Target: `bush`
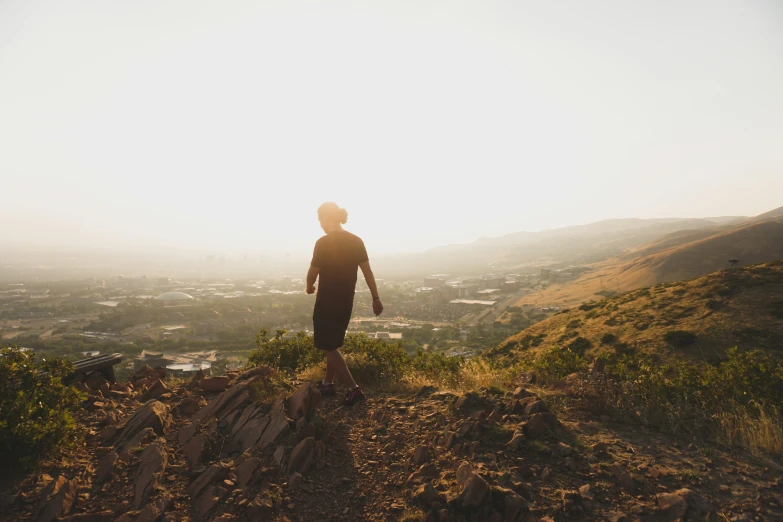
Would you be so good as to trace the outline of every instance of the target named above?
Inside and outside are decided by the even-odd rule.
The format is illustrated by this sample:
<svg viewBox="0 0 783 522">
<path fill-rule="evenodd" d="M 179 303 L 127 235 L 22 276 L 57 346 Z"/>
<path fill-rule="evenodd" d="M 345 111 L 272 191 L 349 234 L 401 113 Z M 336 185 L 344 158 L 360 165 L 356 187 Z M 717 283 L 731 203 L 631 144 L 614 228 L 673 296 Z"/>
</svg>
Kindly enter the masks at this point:
<svg viewBox="0 0 783 522">
<path fill-rule="evenodd" d="M 589 349 L 592 347 L 592 342 L 587 339 L 583 337 L 578 337 L 567 345 L 567 349 L 581 356 Z"/>
<path fill-rule="evenodd" d="M 549 382 L 560 379 L 570 374 L 581 371 L 586 370 L 587 366 L 587 362 L 581 355 L 570 350 L 564 347 L 554 345 L 536 355 L 527 354 L 522 358 L 521 365 L 521 369 L 526 370 L 533 370 L 540 381 L 545 382 Z"/>
<path fill-rule="evenodd" d="M 610 345 L 616 343 L 618 339 L 617 336 L 611 333 L 607 332 L 602 336 L 600 340 L 601 344 L 608 345 Z"/>
<path fill-rule="evenodd" d="M 35 361 L 34 351 L 22 351 L 13 346 L 0 350 L 0 433 L 0 460 L 28 464 L 37 457 L 52 454 L 77 438 L 78 433 L 74 417 L 82 397 L 76 389 L 63 384 L 63 379 L 74 369 L 69 362 L 59 359 Z"/>
<path fill-rule="evenodd" d="M 292 375 L 303 368 L 322 361 L 325 356 L 313 345 L 313 338 L 300 331 L 292 338 L 284 339 L 285 330 L 278 330 L 273 338 L 269 339 L 269 332 L 265 329 L 261 329 L 257 335 L 256 340 L 257 349 L 250 352 L 248 359 L 249 366 L 267 365 Z"/>
<path fill-rule="evenodd" d="M 690 332 L 681 330 L 673 330 L 665 333 L 664 336 L 664 341 L 672 346 L 676 348 L 685 348 L 695 343 L 696 339 L 696 335 Z"/>
<path fill-rule="evenodd" d="M 783 364 L 763 352 L 756 350 L 741 352 L 734 348 L 727 351 L 727 360 L 715 366 L 679 361 L 667 364 L 659 364 L 649 356 L 621 357 L 615 365 L 606 368 L 607 379 L 600 391 L 610 409 L 645 425 L 673 433 L 699 439 L 708 438 L 720 439 L 726 430 L 725 418 L 742 418 L 749 422 L 765 418 L 778 418 L 783 404 Z M 763 448 L 764 444 L 757 441 L 753 443 Z"/>
</svg>

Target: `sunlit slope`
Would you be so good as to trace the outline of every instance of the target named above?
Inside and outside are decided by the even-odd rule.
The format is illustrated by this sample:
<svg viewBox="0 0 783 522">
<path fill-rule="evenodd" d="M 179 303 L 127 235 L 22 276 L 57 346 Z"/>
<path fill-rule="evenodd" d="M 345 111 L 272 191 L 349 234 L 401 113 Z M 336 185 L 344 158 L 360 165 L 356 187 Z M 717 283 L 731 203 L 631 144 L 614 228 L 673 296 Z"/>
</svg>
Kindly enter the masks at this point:
<svg viewBox="0 0 783 522">
<path fill-rule="evenodd" d="M 525 296 L 520 302 L 547 305 L 571 306 L 600 298 L 608 292 L 622 292 L 655 284 L 693 278 L 728 267 L 731 259 L 739 260 L 739 266 L 768 262 L 783 258 L 783 221 L 780 217 L 767 220 L 707 229 L 682 231 L 667 235 L 652 242 L 595 265 L 595 270 L 569 283 L 554 285 L 542 291 Z"/>
<path fill-rule="evenodd" d="M 517 354 L 525 350 L 533 350 L 553 345 L 566 346 L 581 338 L 579 346 L 594 354 L 634 349 L 662 354 L 679 352 L 696 357 L 714 359 L 722 356 L 726 349 L 734 346 L 765 349 L 783 355 L 783 260 L 770 263 L 718 271 L 702 277 L 685 281 L 665 283 L 620 294 L 565 311 L 530 327 L 511 337 L 501 353 Z M 695 335 L 695 341 L 683 344 L 666 342 L 665 335 L 672 331 L 684 331 Z"/>
</svg>

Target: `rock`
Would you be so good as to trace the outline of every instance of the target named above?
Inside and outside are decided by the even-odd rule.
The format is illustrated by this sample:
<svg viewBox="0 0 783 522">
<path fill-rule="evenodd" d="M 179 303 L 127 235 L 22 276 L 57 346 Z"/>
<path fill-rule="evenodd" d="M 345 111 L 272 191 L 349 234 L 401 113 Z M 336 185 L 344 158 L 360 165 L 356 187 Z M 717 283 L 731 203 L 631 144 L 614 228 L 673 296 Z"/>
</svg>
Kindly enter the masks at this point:
<svg viewBox="0 0 783 522">
<path fill-rule="evenodd" d="M 116 446 L 119 447 L 131 440 L 135 435 L 146 428 L 150 428 L 158 435 L 163 436 L 166 430 L 170 427 L 172 420 L 167 406 L 157 401 L 150 401 L 143 406 L 120 428 L 120 432 L 117 437 Z"/>
<path fill-rule="evenodd" d="M 152 368 L 148 365 L 146 365 L 134 373 L 131 379 L 134 383 L 140 380 L 148 378 L 159 378 L 158 373 Z"/>
<path fill-rule="evenodd" d="M 656 495 L 658 506 L 661 513 L 665 520 L 673 521 L 678 520 L 684 516 L 688 507 L 685 498 L 675 493 L 661 493 Z"/>
<path fill-rule="evenodd" d="M 207 451 L 210 441 L 205 433 L 199 433 L 191 438 L 186 444 L 182 446 L 182 450 L 191 469 L 197 467 L 201 464 L 203 457 Z"/>
<path fill-rule="evenodd" d="M 548 431 L 556 427 L 558 422 L 554 414 L 547 412 L 533 414 L 529 420 L 522 425 L 522 430 L 525 437 L 532 440 L 539 438 L 545 434 Z"/>
<path fill-rule="evenodd" d="M 426 509 L 431 507 L 434 502 L 446 503 L 446 499 L 444 495 L 438 493 L 430 483 L 426 483 L 417 487 L 417 488 L 414 492 L 412 497 L 414 501 Z"/>
<path fill-rule="evenodd" d="M 407 480 L 408 483 L 411 484 L 421 480 L 425 478 L 430 478 L 439 477 L 440 474 L 437 468 L 434 464 L 426 464 L 421 466 L 418 470 L 412 473 Z"/>
<path fill-rule="evenodd" d="M 60 522 L 114 522 L 114 516 L 112 511 L 100 511 L 102 512 L 90 513 L 84 513 L 76 514 L 60 519 Z"/>
<path fill-rule="evenodd" d="M 418 445 L 415 450 L 413 460 L 415 465 L 420 465 L 424 463 L 429 457 L 429 450 L 427 446 L 422 445 Z"/>
<path fill-rule="evenodd" d="M 265 522 L 271 519 L 271 513 L 273 509 L 273 504 L 270 498 L 262 496 L 260 493 L 254 500 L 248 503 L 247 508 L 247 517 L 250 522 Z"/>
<path fill-rule="evenodd" d="M 293 472 L 290 476 L 288 480 L 288 485 L 292 487 L 294 487 L 300 484 L 302 480 L 302 474 L 301 474 L 297 472 Z"/>
<path fill-rule="evenodd" d="M 313 385 L 308 383 L 299 387 L 290 397 L 287 402 L 287 414 L 294 422 L 301 418 L 310 419 L 317 405 L 321 399 L 320 391 Z"/>
<path fill-rule="evenodd" d="M 200 380 L 199 383 L 200 388 L 204 391 L 211 392 L 222 392 L 226 390 L 229 386 L 229 378 L 226 376 L 215 376 L 211 377 L 206 377 Z"/>
<path fill-rule="evenodd" d="M 245 488 L 253 482 L 253 479 L 256 472 L 261 466 L 261 461 L 255 456 L 244 461 L 236 467 L 237 485 L 240 488 Z"/>
<path fill-rule="evenodd" d="M 473 471 L 472 467 L 469 462 L 463 461 L 458 468 L 456 473 L 456 477 L 458 488 L 462 489 Z"/>
<path fill-rule="evenodd" d="M 608 469 L 615 479 L 616 483 L 622 488 L 627 490 L 631 492 L 635 491 L 635 483 L 623 466 L 619 463 L 615 461 Z"/>
<path fill-rule="evenodd" d="M 267 377 L 270 375 L 270 368 L 265 366 L 258 366 L 248 370 L 241 374 L 236 378 L 237 382 L 246 380 L 252 377 L 262 376 Z"/>
<path fill-rule="evenodd" d="M 565 490 L 561 490 L 561 499 L 564 512 L 568 513 L 572 512 L 572 508 L 575 506 L 582 506 L 582 500 L 581 496 L 577 491 Z"/>
<path fill-rule="evenodd" d="M 50 522 L 63 517 L 69 513 L 76 497 L 78 489 L 77 483 L 62 476 L 58 476 L 57 478 L 49 482 L 47 486 L 42 490 L 38 505 L 32 518 L 37 522 Z"/>
<path fill-rule="evenodd" d="M 225 489 L 213 485 L 209 485 L 202 491 L 201 495 L 192 502 L 193 510 L 196 520 L 206 520 L 210 512 L 217 506 L 221 499 L 226 493 Z"/>
<path fill-rule="evenodd" d="M 164 514 L 171 502 L 171 497 L 167 496 L 162 496 L 151 501 L 144 507 L 137 517 L 136 522 L 157 522 Z"/>
<path fill-rule="evenodd" d="M 279 445 L 273 454 L 273 460 L 277 466 L 282 469 L 285 453 L 285 448 L 283 445 Z"/>
<path fill-rule="evenodd" d="M 276 440 L 280 436 L 288 430 L 290 421 L 286 415 L 285 406 L 285 398 L 281 396 L 274 402 L 272 407 L 268 416 L 269 419 L 256 444 L 259 448 L 263 449 Z"/>
<path fill-rule="evenodd" d="M 128 441 L 124 444 L 118 447 L 117 452 L 121 460 L 126 461 L 130 460 L 131 456 L 131 451 L 138 448 L 142 448 L 144 446 L 155 437 L 155 431 L 151 428 L 146 428 L 134 435 L 132 439 Z"/>
<path fill-rule="evenodd" d="M 708 514 L 716 511 L 716 509 L 712 502 L 691 490 L 686 488 L 679 489 L 673 493 L 683 498 L 687 505 L 687 514 L 689 518 L 693 518 L 702 517 Z"/>
<path fill-rule="evenodd" d="M 177 406 L 177 410 L 183 415 L 189 417 L 195 414 L 202 407 L 197 400 L 192 398 L 184 398 Z"/>
<path fill-rule="evenodd" d="M 145 402 L 153 398 L 157 398 L 168 391 L 167 387 L 163 381 L 159 379 L 157 379 L 141 396 L 139 400 L 142 402 Z"/>
<path fill-rule="evenodd" d="M 105 455 L 98 460 L 94 482 L 97 486 L 112 478 L 116 461 L 118 460 L 118 455 L 116 452 L 112 452 Z"/>
<path fill-rule="evenodd" d="M 504 522 L 515 522 L 524 519 L 529 511 L 528 503 L 519 495 L 513 492 L 508 492 L 504 499 Z"/>
<path fill-rule="evenodd" d="M 134 488 L 134 508 L 139 509 L 158 487 L 159 480 L 165 469 L 168 462 L 168 456 L 164 444 L 160 442 L 155 442 L 143 450 L 139 457 L 140 463 L 136 474 Z"/>
<path fill-rule="evenodd" d="M 315 459 L 315 440 L 312 436 L 304 439 L 292 450 L 288 463 L 288 473 L 298 472 L 304 475 L 311 467 Z"/>
<path fill-rule="evenodd" d="M 110 385 L 109 381 L 98 371 L 93 371 L 89 375 L 83 383 L 91 390 L 96 390 L 107 389 Z"/>
<path fill-rule="evenodd" d="M 229 470 L 228 464 L 218 463 L 210 467 L 188 486 L 187 490 L 188 494 L 192 499 L 196 499 L 210 484 L 223 480 L 227 477 Z"/>
<path fill-rule="evenodd" d="M 531 396 L 532 394 L 523 388 L 519 387 L 514 390 L 513 395 L 514 399 L 521 399 L 526 398 Z"/>
<path fill-rule="evenodd" d="M 579 494 L 583 499 L 591 501 L 594 500 L 594 492 L 592 487 L 589 483 L 578 488 Z"/>
<path fill-rule="evenodd" d="M 463 507 L 475 508 L 481 506 L 488 494 L 489 490 L 489 486 L 483 478 L 474 472 L 471 472 L 470 476 L 467 478 L 460 494 L 461 503 Z"/>
</svg>

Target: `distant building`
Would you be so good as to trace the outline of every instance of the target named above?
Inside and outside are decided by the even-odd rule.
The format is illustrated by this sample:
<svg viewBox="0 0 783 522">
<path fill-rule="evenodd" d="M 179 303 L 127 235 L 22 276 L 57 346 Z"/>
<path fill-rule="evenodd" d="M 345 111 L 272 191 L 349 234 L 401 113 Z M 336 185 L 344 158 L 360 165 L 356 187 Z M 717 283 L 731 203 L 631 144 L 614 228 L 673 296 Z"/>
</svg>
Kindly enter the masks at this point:
<svg viewBox="0 0 783 522">
<path fill-rule="evenodd" d="M 174 291 L 172 292 L 166 292 L 159 295 L 154 299 L 161 301 L 181 301 L 192 300 L 193 298 L 192 296 L 183 292 L 178 292 Z"/>
</svg>

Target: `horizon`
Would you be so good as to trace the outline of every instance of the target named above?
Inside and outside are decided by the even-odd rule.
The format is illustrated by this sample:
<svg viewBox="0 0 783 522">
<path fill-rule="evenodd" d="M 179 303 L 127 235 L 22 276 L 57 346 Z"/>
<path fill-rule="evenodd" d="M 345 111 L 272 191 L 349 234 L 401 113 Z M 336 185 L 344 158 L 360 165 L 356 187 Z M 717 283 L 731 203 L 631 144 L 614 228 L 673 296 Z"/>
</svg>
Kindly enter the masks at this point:
<svg viewBox="0 0 783 522">
<path fill-rule="evenodd" d="M 308 252 L 321 233 L 315 216 L 318 205 L 331 199 L 349 211 L 348 229 L 364 238 L 370 253 L 413 252 L 526 230 L 534 231 L 624 217 L 755 215 L 780 205 L 775 196 L 783 192 L 779 144 L 783 139 L 783 40 L 777 30 L 783 20 L 783 5 L 762 3 L 635 6 L 608 2 L 603 9 L 571 3 L 567 10 L 558 5 L 487 3 L 372 4 L 289 2 L 232 2 L 219 4 L 174 1 L 166 4 L 85 3 L 7 2 L 0 9 L 0 65 L 6 74 L 0 89 L 0 137 L 6 148 L 0 159 L 4 192 L 0 243 L 27 242 L 60 247 L 153 245 L 212 250 Z"/>
</svg>

